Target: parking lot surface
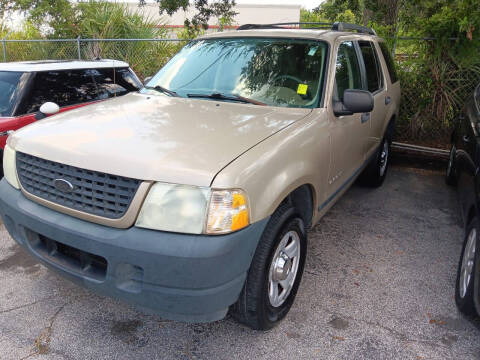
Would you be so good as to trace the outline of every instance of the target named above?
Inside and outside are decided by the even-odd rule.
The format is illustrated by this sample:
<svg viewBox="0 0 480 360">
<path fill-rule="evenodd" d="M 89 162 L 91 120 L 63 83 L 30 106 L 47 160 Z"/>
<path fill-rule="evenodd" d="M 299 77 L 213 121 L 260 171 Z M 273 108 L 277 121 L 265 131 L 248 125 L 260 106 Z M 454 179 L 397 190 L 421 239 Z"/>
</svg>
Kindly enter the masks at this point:
<svg viewBox="0 0 480 360">
<path fill-rule="evenodd" d="M 37 263 L 12 241 L 2 224 L 0 231 L 0 359 L 314 359 L 480 359 L 480 324 L 460 315 L 454 304 L 454 288 L 457 262 L 461 249 L 463 233 L 455 191 L 446 187 L 440 172 L 392 166 L 384 186 L 378 189 L 369 189 L 354 185 L 310 233 L 306 268 L 296 301 L 285 321 L 269 332 L 253 331 L 229 319 L 209 324 L 188 324 L 166 321 L 154 315 L 143 314 L 122 303 L 93 294 L 61 278 Z"/>
</svg>

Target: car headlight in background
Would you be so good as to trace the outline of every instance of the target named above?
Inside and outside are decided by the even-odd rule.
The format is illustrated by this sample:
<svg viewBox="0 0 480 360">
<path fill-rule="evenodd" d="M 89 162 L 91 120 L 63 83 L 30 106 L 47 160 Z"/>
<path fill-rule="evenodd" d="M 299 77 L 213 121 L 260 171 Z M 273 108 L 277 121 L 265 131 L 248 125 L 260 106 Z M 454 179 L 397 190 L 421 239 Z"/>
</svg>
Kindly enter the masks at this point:
<svg viewBox="0 0 480 360">
<path fill-rule="evenodd" d="M 16 171 L 16 158 L 15 151 L 8 145 L 6 145 L 3 152 L 3 166 L 4 176 L 10 185 L 17 189 L 21 189 L 20 188 L 17 178 Z"/>
<path fill-rule="evenodd" d="M 241 229 L 249 224 L 249 215 L 246 195 L 240 190 L 212 190 L 208 188 L 162 183 L 155 183 L 150 190 L 141 209 L 136 223 L 137 227 L 166 231 L 195 234 L 224 234 Z"/>
</svg>

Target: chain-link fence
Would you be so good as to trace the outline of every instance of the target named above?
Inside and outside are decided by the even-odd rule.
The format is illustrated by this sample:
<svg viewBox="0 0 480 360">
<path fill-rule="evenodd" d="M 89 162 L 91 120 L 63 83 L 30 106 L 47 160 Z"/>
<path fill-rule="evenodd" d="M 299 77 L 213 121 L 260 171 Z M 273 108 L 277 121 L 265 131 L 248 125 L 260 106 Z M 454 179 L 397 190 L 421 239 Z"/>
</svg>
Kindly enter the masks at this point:
<svg viewBox="0 0 480 360">
<path fill-rule="evenodd" d="M 473 61 L 466 62 L 448 57 L 441 59 L 437 57 L 428 58 L 421 55 L 426 53 L 417 50 L 427 41 L 436 41 L 432 39 L 411 39 L 407 38 L 401 40 L 395 56 L 402 88 L 402 99 L 399 118 L 397 122 L 397 138 L 401 141 L 444 148 L 448 146 L 450 137 L 455 119 L 461 110 L 466 100 L 471 97 L 475 89 L 480 83 L 480 62 L 478 58 L 480 51 L 471 55 Z"/>
<path fill-rule="evenodd" d="M 396 47 L 396 60 L 402 85 L 402 96 L 400 116 L 397 120 L 397 140 L 438 147 L 447 147 L 453 120 L 464 102 L 480 82 L 480 67 L 461 68 L 450 61 L 443 64 L 430 64 L 420 57 L 416 49 L 427 39 L 400 39 Z M 16 61 L 50 59 L 79 59 L 90 60 L 100 58 L 108 58 L 127 61 L 141 79 L 152 75 L 160 68 L 185 44 L 184 40 L 174 39 L 84 39 L 45 40 L 2 40 L 3 61 Z"/>
<path fill-rule="evenodd" d="M 185 40 L 173 39 L 77 39 L 45 40 L 2 40 L 3 61 L 18 61 L 52 59 L 60 59 L 64 60 L 73 59 L 91 60 L 100 58 L 122 60 L 128 62 L 132 68 L 141 78 L 152 75 L 170 59 L 185 44 Z"/>
</svg>

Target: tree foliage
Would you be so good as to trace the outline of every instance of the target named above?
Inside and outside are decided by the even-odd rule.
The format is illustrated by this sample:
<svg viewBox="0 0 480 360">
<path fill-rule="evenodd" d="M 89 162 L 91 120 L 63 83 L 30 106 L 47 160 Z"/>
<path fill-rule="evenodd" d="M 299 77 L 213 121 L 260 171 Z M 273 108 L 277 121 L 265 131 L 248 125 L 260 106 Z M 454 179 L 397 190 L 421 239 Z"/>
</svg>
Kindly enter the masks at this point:
<svg viewBox="0 0 480 360">
<path fill-rule="evenodd" d="M 69 28 L 71 31 L 74 21 L 75 12 L 71 3 L 67 0 L 17 0 L 13 1 L 9 0 L 0 0 L 0 15 L 4 15 L 16 11 L 22 12 L 26 17 L 28 21 L 39 28 L 45 25 L 67 31 Z"/>
<path fill-rule="evenodd" d="M 92 0 L 75 2 L 67 0 L 0 0 L 0 16 L 15 11 L 21 11 L 31 23 L 40 28 L 45 26 L 53 30 L 52 32 L 55 36 L 60 37 L 70 34 L 79 33 L 78 25 L 82 23 L 86 18 L 81 15 L 86 3 L 87 8 L 90 9 L 96 8 L 94 3 L 98 3 L 99 9 L 109 5 L 104 5 L 105 1 L 96 1 Z M 212 1 L 204 0 L 156 0 L 159 7 L 160 14 L 172 15 L 179 10 L 186 10 L 190 7 L 195 8 L 195 13 L 192 18 L 185 20 L 185 26 L 190 33 L 190 37 L 197 35 L 202 29 L 207 29 L 209 20 L 215 17 L 220 27 L 231 24 L 236 13 L 233 9 L 235 5 L 235 0 L 216 0 Z M 139 0 L 140 6 L 145 4 L 145 0 Z M 122 6 L 120 3 L 115 5 Z"/>
<path fill-rule="evenodd" d="M 397 123 L 399 127 L 398 132 L 402 140 L 433 140 L 438 144 L 448 139 L 452 122 L 466 99 L 480 80 L 480 8 L 478 0 L 326 0 L 310 14 L 302 14 L 303 19 L 317 16 L 328 21 L 344 21 L 348 12 L 354 15 L 355 22 L 372 27 L 394 47 L 399 57 L 399 73 L 402 84 L 402 109 Z M 399 41 L 399 37 L 413 38 L 417 40 Z"/>
<path fill-rule="evenodd" d="M 356 22 L 380 27 L 386 36 L 395 36 L 399 33 L 406 35 L 412 35 L 424 37 L 447 38 L 459 38 L 461 42 L 466 39 L 473 42 L 480 37 L 480 7 L 477 0 L 350 0 L 327 0 L 319 5 L 313 12 L 330 21 L 343 21 L 347 12 L 353 13 Z"/>
<path fill-rule="evenodd" d="M 362 16 L 362 9 L 360 0 L 327 0 L 317 7 L 314 12 L 318 14 L 325 19 L 332 22 L 338 21 L 351 22 L 355 23 L 357 22 L 361 22 Z"/>
</svg>

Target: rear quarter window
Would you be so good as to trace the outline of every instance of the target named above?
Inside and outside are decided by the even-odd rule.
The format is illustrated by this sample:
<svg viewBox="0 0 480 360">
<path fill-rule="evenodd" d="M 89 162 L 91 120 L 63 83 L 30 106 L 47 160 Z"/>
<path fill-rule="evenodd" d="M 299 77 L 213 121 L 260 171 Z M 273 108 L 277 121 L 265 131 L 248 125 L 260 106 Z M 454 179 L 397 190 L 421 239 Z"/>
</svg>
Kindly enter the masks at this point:
<svg viewBox="0 0 480 360">
<path fill-rule="evenodd" d="M 390 77 L 392 83 L 394 83 L 398 81 L 398 76 L 396 70 L 395 64 L 386 43 L 384 42 L 379 42 L 379 45 L 383 56 L 385 60 Z"/>
</svg>

